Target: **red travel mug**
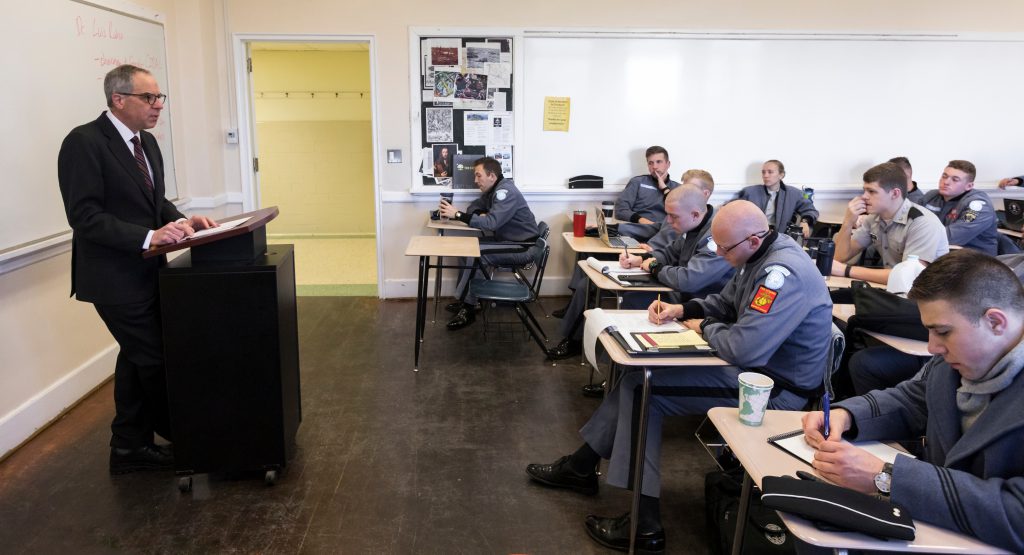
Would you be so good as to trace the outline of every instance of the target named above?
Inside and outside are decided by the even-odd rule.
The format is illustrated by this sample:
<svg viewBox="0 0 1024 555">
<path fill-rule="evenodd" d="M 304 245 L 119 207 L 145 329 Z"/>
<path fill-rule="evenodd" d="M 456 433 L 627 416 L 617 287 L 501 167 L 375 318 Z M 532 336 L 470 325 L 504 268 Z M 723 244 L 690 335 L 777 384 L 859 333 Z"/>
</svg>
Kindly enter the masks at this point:
<svg viewBox="0 0 1024 555">
<path fill-rule="evenodd" d="M 587 214 L 586 210 L 575 210 L 573 214 L 573 233 L 575 237 L 584 237 L 585 233 Z"/>
</svg>

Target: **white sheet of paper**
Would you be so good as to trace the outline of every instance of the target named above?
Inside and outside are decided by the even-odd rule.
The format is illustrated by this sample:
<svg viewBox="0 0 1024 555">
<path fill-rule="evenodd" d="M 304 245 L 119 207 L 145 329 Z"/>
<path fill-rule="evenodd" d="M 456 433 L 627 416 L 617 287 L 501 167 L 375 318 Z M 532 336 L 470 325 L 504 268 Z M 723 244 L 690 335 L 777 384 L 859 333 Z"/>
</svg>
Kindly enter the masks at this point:
<svg viewBox="0 0 1024 555">
<path fill-rule="evenodd" d="M 490 144 L 491 134 L 491 119 L 488 112 L 484 111 L 464 111 L 463 142 L 464 145 L 485 145 Z"/>
<path fill-rule="evenodd" d="M 486 150 L 486 155 L 495 159 L 500 163 L 504 177 L 514 177 L 513 170 L 512 145 L 487 145 Z"/>
<path fill-rule="evenodd" d="M 509 111 L 490 111 L 491 125 L 491 137 L 487 144 L 509 145 L 514 143 L 513 136 L 514 136 L 513 125 L 514 122 L 513 113 Z"/>
<path fill-rule="evenodd" d="M 802 433 L 791 437 L 774 442 L 784 448 L 789 452 L 805 461 L 810 465 L 813 461 L 816 450 L 807 443 Z M 867 451 L 885 462 L 894 463 L 897 455 L 901 454 L 907 456 L 912 456 L 905 452 L 896 449 L 886 444 L 875 441 L 867 441 L 863 442 L 852 442 L 858 447 Z M 842 441 L 849 443 L 845 440 Z"/>
<path fill-rule="evenodd" d="M 190 239 L 194 239 L 209 235 L 212 235 L 224 232 L 243 224 L 252 217 L 247 217 L 245 218 L 237 219 L 224 222 L 220 222 L 218 227 L 205 229 L 196 231 Z"/>
</svg>

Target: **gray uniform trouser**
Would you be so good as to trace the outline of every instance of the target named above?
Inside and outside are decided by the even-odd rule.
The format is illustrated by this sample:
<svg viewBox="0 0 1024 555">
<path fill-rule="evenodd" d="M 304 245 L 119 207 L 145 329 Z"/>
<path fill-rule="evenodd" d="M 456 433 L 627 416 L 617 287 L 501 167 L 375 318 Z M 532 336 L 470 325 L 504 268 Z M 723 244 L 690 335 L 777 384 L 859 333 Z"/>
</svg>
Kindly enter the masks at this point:
<svg viewBox="0 0 1024 555">
<path fill-rule="evenodd" d="M 690 367 L 653 368 L 650 382 L 651 388 L 642 491 L 644 495 L 658 497 L 660 492 L 660 460 L 662 423 L 664 416 L 704 414 L 711 408 L 721 406 L 738 407 L 738 374 L 744 370 L 734 366 L 690 366 Z M 625 375 L 617 387 L 609 393 L 592 417 L 580 430 L 583 440 L 603 458 L 608 459 L 607 482 L 615 487 L 628 488 L 632 485 L 635 450 L 636 424 L 638 422 L 643 378 L 642 372 L 634 371 Z M 803 410 L 807 404 L 807 399 L 794 393 L 776 388 L 768 405 L 768 409 Z"/>
<path fill-rule="evenodd" d="M 532 257 L 525 249 L 521 252 L 505 253 L 492 253 L 488 255 L 488 251 L 512 250 L 518 246 L 504 243 L 489 243 L 480 241 L 481 263 L 485 270 L 491 267 L 499 266 L 503 267 L 522 266 L 532 262 Z M 459 272 L 459 279 L 456 289 L 455 298 L 461 298 L 468 285 L 472 270 L 464 269 Z M 460 265 L 468 267 L 476 263 L 474 258 L 461 258 Z M 470 304 L 476 304 L 477 298 L 467 293 L 463 301 Z"/>
</svg>

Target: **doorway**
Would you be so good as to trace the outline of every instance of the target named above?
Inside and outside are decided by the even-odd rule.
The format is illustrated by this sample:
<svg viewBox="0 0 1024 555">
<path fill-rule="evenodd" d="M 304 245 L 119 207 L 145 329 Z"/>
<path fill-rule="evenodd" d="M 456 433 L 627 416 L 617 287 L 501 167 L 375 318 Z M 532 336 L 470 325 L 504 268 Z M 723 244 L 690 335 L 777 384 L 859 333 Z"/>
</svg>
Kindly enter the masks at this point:
<svg viewBox="0 0 1024 555">
<path fill-rule="evenodd" d="M 253 149 L 259 165 L 253 170 L 257 185 L 252 192 L 258 207 L 277 206 L 281 214 L 267 226 L 268 243 L 295 244 L 297 294 L 311 296 L 378 296 L 377 225 L 370 43 L 362 41 L 338 42 L 309 42 L 251 41 L 249 46 Z"/>
</svg>

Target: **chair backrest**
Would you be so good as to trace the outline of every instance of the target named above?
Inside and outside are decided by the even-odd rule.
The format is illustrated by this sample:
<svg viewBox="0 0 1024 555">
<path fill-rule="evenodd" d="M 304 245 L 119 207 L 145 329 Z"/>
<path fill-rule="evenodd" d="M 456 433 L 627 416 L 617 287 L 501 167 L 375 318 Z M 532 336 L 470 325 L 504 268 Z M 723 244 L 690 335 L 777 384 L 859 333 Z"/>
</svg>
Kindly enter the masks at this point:
<svg viewBox="0 0 1024 555">
<path fill-rule="evenodd" d="M 529 248 L 528 252 L 531 257 L 532 266 L 534 267 L 534 272 L 532 279 L 528 279 L 522 272 L 520 268 L 516 268 L 516 273 L 523 283 L 527 284 L 535 299 L 539 297 L 540 289 L 548 260 L 550 252 L 550 246 L 547 238 L 542 236 L 537 239 L 534 245 Z"/>
<path fill-rule="evenodd" d="M 545 239 L 548 239 L 550 233 L 550 229 L 548 224 L 544 221 L 539 221 L 537 225 L 538 227 L 538 237 Z"/>
</svg>

